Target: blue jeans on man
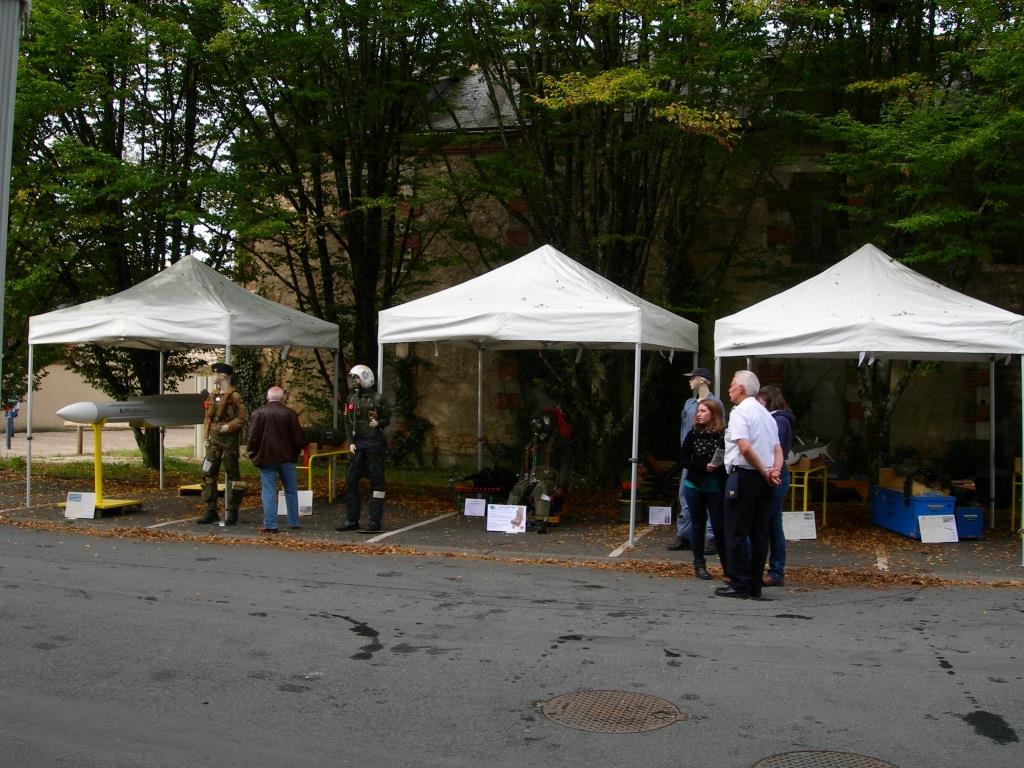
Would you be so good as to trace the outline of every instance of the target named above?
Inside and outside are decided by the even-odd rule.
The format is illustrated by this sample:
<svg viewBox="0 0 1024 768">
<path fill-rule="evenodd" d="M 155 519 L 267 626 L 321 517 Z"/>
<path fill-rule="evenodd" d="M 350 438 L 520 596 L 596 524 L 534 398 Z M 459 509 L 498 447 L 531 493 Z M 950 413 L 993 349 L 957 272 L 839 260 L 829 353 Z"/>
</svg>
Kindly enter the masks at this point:
<svg viewBox="0 0 1024 768">
<path fill-rule="evenodd" d="M 296 470 L 296 463 L 286 463 L 260 466 L 259 470 L 261 482 L 261 496 L 264 515 L 263 528 L 268 529 L 274 529 L 278 528 L 277 519 L 277 481 L 280 477 L 284 495 L 287 513 L 287 520 L 289 528 L 299 528 L 298 496 Z"/>
</svg>

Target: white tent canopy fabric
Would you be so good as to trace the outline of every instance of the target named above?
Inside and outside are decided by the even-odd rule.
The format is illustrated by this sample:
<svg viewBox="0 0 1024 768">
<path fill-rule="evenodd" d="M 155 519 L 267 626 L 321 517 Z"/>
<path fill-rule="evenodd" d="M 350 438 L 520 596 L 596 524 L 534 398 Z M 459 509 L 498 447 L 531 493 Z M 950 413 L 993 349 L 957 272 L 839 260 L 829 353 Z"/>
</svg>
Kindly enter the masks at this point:
<svg viewBox="0 0 1024 768">
<path fill-rule="evenodd" d="M 546 244 L 520 258 L 466 282 L 379 313 L 379 343 L 438 341 L 475 346 L 482 343 L 492 350 L 583 347 L 629 349 L 640 343 L 646 350 L 697 350 L 697 325 L 636 296 Z"/>
<path fill-rule="evenodd" d="M 164 350 L 225 347 L 225 360 L 230 361 L 232 347 L 301 347 L 337 350 L 339 346 L 339 326 L 261 297 L 236 284 L 196 258 L 188 256 L 144 281 L 116 294 L 74 306 L 31 317 L 29 323 L 27 422 L 28 449 L 26 481 L 26 506 L 31 502 L 31 482 L 32 386 L 34 347 L 40 344 L 95 344 L 108 347 L 129 347 L 160 351 L 160 376 L 162 389 Z M 334 391 L 338 390 L 337 356 L 335 352 Z M 160 488 L 163 483 L 161 443 Z"/>
<path fill-rule="evenodd" d="M 636 296 L 576 262 L 548 244 L 520 258 L 463 283 L 379 313 L 379 348 L 378 373 L 382 370 L 384 344 L 427 342 L 474 346 L 478 351 L 478 468 L 482 463 L 483 349 L 496 350 L 609 348 L 635 351 L 632 456 L 632 489 L 629 543 L 634 541 L 639 415 L 641 350 L 698 352 L 698 333 L 696 324 Z"/>
<path fill-rule="evenodd" d="M 715 322 L 716 378 L 720 377 L 722 356 L 852 358 L 869 364 L 878 359 L 968 361 L 990 361 L 990 391 L 994 393 L 995 360 L 1024 354 L 1024 317 L 956 292 L 906 267 L 869 243 L 830 268 L 788 290 Z M 994 397 L 990 397 L 990 493 L 994 499 Z M 1024 361 L 1021 357 L 1022 413 L 1024 409 Z"/>
<path fill-rule="evenodd" d="M 960 360 L 986 360 L 990 357 L 1024 353 L 1024 317 L 964 295 L 923 276 L 891 258 L 870 243 L 828 269 L 790 289 L 715 323 L 715 356 L 855 357 L 862 353 L 869 359 Z"/>
<path fill-rule="evenodd" d="M 194 257 L 188 256 L 146 280 L 119 293 L 75 306 L 31 317 L 29 324 L 29 344 L 93 343 L 98 345 L 169 350 L 173 349 L 232 346 L 261 347 L 289 346 L 338 349 L 338 326 L 261 297 L 240 286 Z"/>
</svg>

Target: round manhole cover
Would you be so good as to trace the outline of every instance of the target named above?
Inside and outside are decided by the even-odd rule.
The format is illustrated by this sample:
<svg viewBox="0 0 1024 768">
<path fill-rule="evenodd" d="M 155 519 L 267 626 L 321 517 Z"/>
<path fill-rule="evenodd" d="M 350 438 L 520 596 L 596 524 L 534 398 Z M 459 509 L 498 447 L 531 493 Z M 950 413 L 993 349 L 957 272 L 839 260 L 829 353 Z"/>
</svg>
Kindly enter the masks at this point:
<svg viewBox="0 0 1024 768">
<path fill-rule="evenodd" d="M 897 768 L 890 763 L 870 757 L 851 753 L 824 751 L 797 751 L 774 755 L 757 762 L 752 768 Z"/>
<path fill-rule="evenodd" d="M 679 711 L 677 707 L 664 699 L 644 694 L 616 691 L 590 691 L 560 695 L 547 701 L 539 702 L 540 709 L 547 718 L 562 725 L 584 731 L 608 733 L 623 733 L 652 731 L 687 719 L 687 715 Z"/>
</svg>

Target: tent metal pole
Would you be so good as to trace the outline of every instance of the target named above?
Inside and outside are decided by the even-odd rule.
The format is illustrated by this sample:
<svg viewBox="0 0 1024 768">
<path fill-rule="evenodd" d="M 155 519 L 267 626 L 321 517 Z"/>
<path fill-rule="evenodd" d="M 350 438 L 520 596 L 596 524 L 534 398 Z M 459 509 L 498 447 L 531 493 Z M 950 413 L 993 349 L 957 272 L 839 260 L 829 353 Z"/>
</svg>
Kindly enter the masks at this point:
<svg viewBox="0 0 1024 768">
<path fill-rule="evenodd" d="M 1021 455 L 1024 456 L 1024 354 L 1020 356 L 1021 379 Z M 1024 522 L 1022 522 L 1021 529 L 1021 542 L 1022 546 L 1021 557 L 1021 564 L 1024 568 Z M 1021 504 L 1022 516 L 1024 516 L 1024 483 L 1022 483 L 1021 498 Z M 1012 481 L 1013 475 L 1013 471 L 1011 468 L 1011 493 L 1013 493 L 1013 486 Z"/>
<path fill-rule="evenodd" d="M 721 379 L 722 361 L 720 357 L 716 356 L 714 362 L 714 377 L 715 375 L 714 385 L 719 393 L 721 394 L 722 390 Z"/>
<path fill-rule="evenodd" d="M 33 382 L 34 358 L 34 345 L 30 344 L 28 348 L 27 371 L 27 386 L 26 405 L 27 409 L 26 430 L 26 493 L 25 502 L 26 508 L 31 506 L 32 449 Z"/>
<path fill-rule="evenodd" d="M 477 346 L 477 364 L 478 382 L 477 393 L 478 397 L 477 408 L 477 472 L 482 471 L 483 467 L 483 396 L 483 382 L 484 378 L 483 359 L 484 346 L 481 341 Z"/>
<path fill-rule="evenodd" d="M 377 388 L 378 394 L 382 394 L 383 390 L 383 373 L 384 367 L 383 358 L 384 354 L 383 349 L 383 344 L 378 343 L 377 368 Z"/>
<path fill-rule="evenodd" d="M 158 428 L 159 440 L 158 450 L 159 466 L 159 489 L 163 491 L 165 486 L 164 479 L 164 440 L 166 429 L 163 427 Z M 162 348 L 158 350 L 159 359 L 158 366 L 159 372 L 158 395 L 163 395 L 164 391 L 164 370 L 165 354 Z"/>
<path fill-rule="evenodd" d="M 989 470 L 990 528 L 995 528 L 995 506 L 996 488 L 995 465 L 995 388 L 996 380 L 995 361 L 993 357 L 989 364 L 989 424 L 990 428 L 989 445 Z"/>
<path fill-rule="evenodd" d="M 628 546 L 633 547 L 635 542 L 636 510 L 639 452 L 639 418 L 640 396 L 640 380 L 642 349 L 642 344 L 637 343 L 635 349 L 633 400 L 632 443 L 631 455 L 630 516 Z"/>
<path fill-rule="evenodd" d="M 338 426 L 338 414 L 339 406 L 338 402 L 339 386 L 339 364 L 340 348 L 335 348 L 333 358 L 333 390 L 332 425 L 335 430 Z"/>
</svg>

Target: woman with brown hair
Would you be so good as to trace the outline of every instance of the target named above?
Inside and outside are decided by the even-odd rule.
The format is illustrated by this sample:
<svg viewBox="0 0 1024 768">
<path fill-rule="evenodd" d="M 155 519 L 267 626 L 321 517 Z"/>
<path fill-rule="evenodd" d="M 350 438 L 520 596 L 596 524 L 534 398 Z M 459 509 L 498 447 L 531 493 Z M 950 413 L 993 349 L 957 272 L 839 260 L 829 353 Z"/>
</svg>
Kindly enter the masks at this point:
<svg viewBox="0 0 1024 768">
<path fill-rule="evenodd" d="M 706 580 L 711 578 L 706 569 L 705 552 L 705 528 L 709 517 L 716 541 L 724 541 L 723 498 L 726 477 L 723 463 L 725 423 L 722 402 L 710 398 L 700 401 L 697 407 L 693 427 L 687 435 L 681 447 L 677 465 L 687 470 L 683 493 L 692 518 L 692 548 L 695 577 Z M 722 547 L 717 547 L 724 571 L 728 569 Z"/>
</svg>

